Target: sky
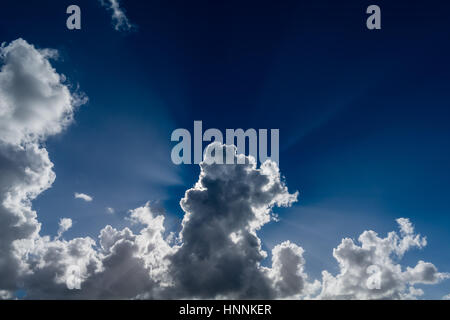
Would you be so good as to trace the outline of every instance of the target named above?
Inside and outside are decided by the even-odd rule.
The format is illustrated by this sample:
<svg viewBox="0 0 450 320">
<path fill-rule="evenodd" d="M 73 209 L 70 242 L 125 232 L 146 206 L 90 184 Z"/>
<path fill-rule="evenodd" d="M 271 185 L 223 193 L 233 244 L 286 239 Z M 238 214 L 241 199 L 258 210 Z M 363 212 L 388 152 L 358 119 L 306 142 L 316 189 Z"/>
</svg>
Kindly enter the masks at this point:
<svg viewBox="0 0 450 320">
<path fill-rule="evenodd" d="M 0 138 L 2 153 L 23 171 L 23 177 L 10 182 L 7 161 L 1 159 L 3 216 L 24 217 L 36 230 L 25 235 L 4 223 L 9 243 L 0 249 L 0 270 L 18 263 L 35 276 L 17 274 L 15 284 L 0 281 L 0 297 L 63 298 L 184 298 L 188 297 L 275 298 L 403 298 L 440 299 L 450 293 L 449 211 L 450 169 L 450 108 L 448 4 L 441 1 L 375 1 L 381 8 L 382 30 L 366 29 L 366 9 L 373 1 L 197 1 L 82 0 L 72 1 L 15 1 L 2 2 L 0 13 L 0 39 L 3 44 L 0 83 Z M 171 163 L 171 133 L 179 127 L 192 131 L 195 120 L 202 121 L 204 129 L 280 129 L 279 174 L 251 167 L 243 173 L 238 165 L 223 168 Z M 369 276 L 357 259 L 362 256 L 382 267 L 387 286 L 372 296 L 371 291 L 352 283 L 353 278 L 364 284 Z M 91 260 L 75 263 L 81 265 L 84 290 L 68 290 L 64 282 L 74 258 L 70 248 L 81 245 Z M 151 266 L 157 274 L 134 290 L 121 285 L 122 274 L 132 264 L 143 277 Z M 230 195 L 259 186 L 267 177 L 277 186 L 261 199 L 257 193 L 239 203 Z M 81 7 L 81 30 L 66 29 L 66 8 L 73 3 Z M 8 108 L 34 113 L 37 108 L 48 108 L 56 117 L 49 121 L 46 112 L 36 125 L 18 112 L 6 118 Z M 39 176 L 55 176 L 54 181 L 34 181 L 37 189 L 27 189 L 29 174 L 24 168 L 40 163 Z M 236 242 L 216 238 L 210 228 L 227 237 L 233 230 L 242 237 Z M 48 90 L 60 98 L 55 102 L 45 93 L 25 101 L 28 92 L 35 92 Z M 9 242 L 26 238 L 33 244 L 20 245 L 21 258 Z M 59 253 L 58 270 L 47 269 L 54 249 Z M 191 272 L 205 267 L 205 280 L 196 284 Z M 17 190 L 14 207 L 6 202 L 11 189 Z M 141 247 L 145 241 L 158 248 L 157 254 Z M 195 237 L 203 237 L 212 243 L 205 257 L 206 246 Z M 32 129 L 40 138 L 29 138 L 22 133 Z M 419 261 L 433 263 L 429 270 L 418 276 L 425 268 Z M 29 54 L 40 67 L 21 59 Z M 196 185 L 197 180 L 212 187 L 203 190 Z M 33 48 L 57 50 L 57 56 Z M 53 79 L 54 74 L 63 74 L 66 81 Z M 73 115 L 73 121 L 64 124 L 66 114 Z M 14 74 L 23 75 L 16 81 L 9 81 Z M 121 251 L 123 263 L 114 264 Z M 388 235 L 392 230 L 398 233 L 398 239 Z M 233 245 L 243 254 L 233 255 Z M 254 280 L 229 281 L 243 277 Z M 113 283 L 106 291 L 98 288 Z M 40 228 L 32 216 L 35 211 Z M 226 287 L 224 278 L 233 284 Z M 114 245 L 105 240 L 115 238 Z"/>
</svg>

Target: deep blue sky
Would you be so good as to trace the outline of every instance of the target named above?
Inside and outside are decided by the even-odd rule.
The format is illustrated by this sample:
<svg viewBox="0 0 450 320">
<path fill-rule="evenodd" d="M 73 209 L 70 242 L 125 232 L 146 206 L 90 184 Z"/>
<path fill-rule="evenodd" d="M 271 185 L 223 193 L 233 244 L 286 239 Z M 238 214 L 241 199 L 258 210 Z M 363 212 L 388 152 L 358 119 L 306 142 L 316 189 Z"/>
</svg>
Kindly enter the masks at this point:
<svg viewBox="0 0 450 320">
<path fill-rule="evenodd" d="M 127 210 L 140 206 L 148 200 L 158 201 L 167 211 L 168 230 L 177 230 L 182 213 L 178 203 L 184 192 L 197 180 L 198 166 L 174 166 L 170 160 L 170 133 L 177 128 L 192 129 L 194 120 L 202 120 L 204 128 L 280 128 L 280 168 L 291 191 L 300 190 L 300 201 L 293 208 L 278 210 L 282 221 L 265 226 L 261 233 L 266 250 L 289 238 L 305 248 L 308 272 L 318 278 L 322 269 L 338 271 L 332 252 L 343 237 L 357 237 L 363 230 L 372 229 L 383 235 L 396 228 L 394 218 L 409 217 L 420 233 L 427 236 L 429 245 L 422 251 L 412 251 L 405 256 L 405 262 L 413 264 L 419 259 L 432 262 L 442 271 L 450 272 L 449 232 L 450 218 L 450 102 L 450 41 L 449 5 L 442 1 L 277 1 L 160 1 L 121 0 L 128 17 L 137 27 L 136 32 L 117 32 L 112 28 L 110 14 L 94 0 L 22 1 L 3 1 L 0 12 L 0 40 L 5 43 L 20 37 L 39 47 L 59 49 L 61 57 L 53 66 L 89 96 L 90 102 L 76 113 L 76 123 L 64 134 L 48 141 L 47 145 L 57 176 L 55 184 L 34 202 L 45 233 L 55 234 L 59 217 L 71 217 L 75 223 L 65 237 L 95 235 L 106 224 L 122 227 Z M 370 31 L 365 28 L 366 7 L 376 3 L 382 8 L 382 30 Z M 66 30 L 66 6 L 78 4 L 82 11 L 82 31 Z M 428 298 L 439 298 L 450 292 L 449 281 L 425 289 Z M 73 192 L 83 192 L 94 196 L 92 204 L 73 199 Z M 116 208 L 115 215 L 107 215 L 106 206 Z"/>
</svg>

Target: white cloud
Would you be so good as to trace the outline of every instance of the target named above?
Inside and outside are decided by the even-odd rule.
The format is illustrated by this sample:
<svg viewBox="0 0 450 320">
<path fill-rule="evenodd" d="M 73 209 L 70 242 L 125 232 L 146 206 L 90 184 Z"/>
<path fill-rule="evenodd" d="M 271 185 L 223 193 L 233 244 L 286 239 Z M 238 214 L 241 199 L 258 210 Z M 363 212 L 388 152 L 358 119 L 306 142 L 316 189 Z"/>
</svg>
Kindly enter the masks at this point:
<svg viewBox="0 0 450 320">
<path fill-rule="evenodd" d="M 59 239 L 62 235 L 62 234 L 68 230 L 72 227 L 72 220 L 69 218 L 61 218 L 59 222 L 58 234 L 57 238 Z"/>
<path fill-rule="evenodd" d="M 71 123 L 75 107 L 86 102 L 85 97 L 71 93 L 63 75 L 57 74 L 50 64 L 49 59 L 57 58 L 57 52 L 53 50 L 39 50 L 22 39 L 18 39 L 7 45 L 3 43 L 0 49 L 0 57 L 3 63 L 0 73 L 0 140 L 12 144 L 27 143 L 45 139 L 49 135 L 58 134 Z"/>
<path fill-rule="evenodd" d="M 450 300 L 450 294 L 448 294 L 444 296 L 443 295 L 442 300 Z"/>
<path fill-rule="evenodd" d="M 112 16 L 112 20 L 115 30 L 120 31 L 127 31 L 131 30 L 136 27 L 132 24 L 131 24 L 126 15 L 124 11 L 120 6 L 119 0 L 100 0 L 101 4 L 105 7 L 111 12 Z"/>
<path fill-rule="evenodd" d="M 323 273 L 322 290 L 318 298 L 327 299 L 410 299 L 422 295 L 422 291 L 413 287 L 416 284 L 434 284 L 449 277 L 447 273 L 440 273 L 432 263 L 419 261 L 415 267 L 402 268 L 398 261 L 405 252 L 413 248 L 423 248 L 426 244 L 426 239 L 418 234 L 414 234 L 414 229 L 409 219 L 401 218 L 396 220 L 400 228 L 400 234 L 391 231 L 385 238 L 380 238 L 375 231 L 365 231 L 357 238 L 361 245 L 355 244 L 353 240 L 348 238 L 343 239 L 340 245 L 333 250 L 333 255 L 339 264 L 340 271 L 335 277 L 325 270 Z M 368 282 L 373 273 L 369 272 L 371 266 L 375 266 L 380 280 L 379 287 L 368 286 Z"/>
<path fill-rule="evenodd" d="M 0 72 L 0 177 L 0 247 L 0 255 L 2 262 L 0 268 L 0 288 L 3 296 L 17 289 L 18 281 L 26 274 L 32 272 L 26 260 L 28 250 L 34 246 L 35 241 L 40 240 L 39 233 L 41 226 L 37 219 L 37 214 L 31 207 L 31 201 L 51 186 L 55 178 L 53 167 L 46 149 L 41 147 L 40 142 L 49 136 L 60 133 L 71 122 L 75 108 L 87 100 L 80 95 L 71 93 L 64 76 L 57 73 L 50 64 L 50 59 L 57 57 L 56 51 L 36 48 L 22 39 L 18 39 L 8 44 L 2 44 L 0 51 L 2 66 Z"/>
<path fill-rule="evenodd" d="M 84 193 L 79 193 L 75 192 L 74 194 L 74 198 L 79 199 L 81 199 L 87 202 L 91 202 L 93 199 L 94 198 Z"/>
<path fill-rule="evenodd" d="M 107 213 L 112 214 L 116 213 L 115 212 L 114 208 L 110 207 L 107 207 L 106 209 Z"/>
<path fill-rule="evenodd" d="M 12 292 L 5 290 L 0 290 L 0 300 L 4 300 L 11 299 L 14 297 L 12 293 Z"/>
<path fill-rule="evenodd" d="M 304 269 L 306 261 L 303 257 L 304 250 L 300 247 L 288 241 L 287 241 L 275 246 L 272 252 L 272 267 L 269 271 L 270 276 L 279 295 L 281 297 L 292 299 L 297 299 L 302 297 L 309 298 L 315 294 L 320 288 L 320 282 L 316 280 L 312 283 L 307 281 L 308 277 Z"/>
</svg>

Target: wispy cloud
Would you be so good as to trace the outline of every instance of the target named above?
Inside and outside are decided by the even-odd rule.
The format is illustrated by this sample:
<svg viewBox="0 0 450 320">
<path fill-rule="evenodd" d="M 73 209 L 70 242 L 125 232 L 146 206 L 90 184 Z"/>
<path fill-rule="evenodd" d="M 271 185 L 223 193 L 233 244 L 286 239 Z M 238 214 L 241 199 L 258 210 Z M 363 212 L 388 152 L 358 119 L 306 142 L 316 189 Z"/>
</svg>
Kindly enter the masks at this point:
<svg viewBox="0 0 450 320">
<path fill-rule="evenodd" d="M 75 192 L 74 194 L 74 198 L 79 199 L 81 199 L 85 201 L 90 202 L 93 200 L 93 197 L 92 197 L 88 195 L 83 193 L 79 193 Z"/>
<path fill-rule="evenodd" d="M 126 15 L 124 10 L 120 6 L 119 0 L 100 0 L 101 4 L 105 7 L 111 12 L 112 16 L 112 20 L 115 30 L 120 31 L 129 31 L 135 28 L 135 27 L 129 20 Z"/>
</svg>

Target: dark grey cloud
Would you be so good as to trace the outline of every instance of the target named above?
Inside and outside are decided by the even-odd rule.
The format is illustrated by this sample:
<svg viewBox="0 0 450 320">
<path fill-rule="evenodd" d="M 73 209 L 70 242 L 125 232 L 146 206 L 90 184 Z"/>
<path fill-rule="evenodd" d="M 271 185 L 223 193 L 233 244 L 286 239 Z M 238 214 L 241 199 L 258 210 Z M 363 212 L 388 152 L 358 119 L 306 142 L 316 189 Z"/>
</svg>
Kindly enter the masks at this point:
<svg viewBox="0 0 450 320">
<path fill-rule="evenodd" d="M 266 253 L 262 251 L 260 239 L 256 236 L 256 230 L 269 221 L 271 210 L 274 206 L 289 206 L 296 200 L 297 194 L 290 194 L 281 179 L 276 165 L 268 161 L 258 170 L 254 160 L 244 165 L 234 164 L 227 165 L 202 162 L 200 176 L 194 188 L 188 190 L 181 202 L 181 206 L 185 212 L 181 234 L 182 245 L 171 258 L 170 273 L 176 285 L 175 295 L 179 297 L 196 297 L 200 298 L 215 297 L 252 298 L 273 298 L 277 295 L 268 276 L 260 266 L 261 261 L 266 257 Z M 225 146 L 211 145 L 207 148 L 216 148 L 216 152 Z"/>
</svg>

